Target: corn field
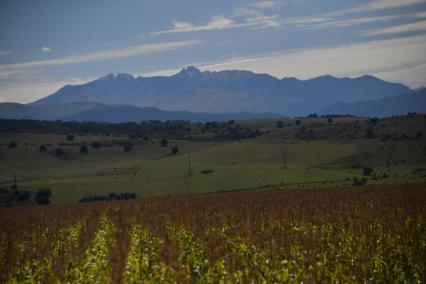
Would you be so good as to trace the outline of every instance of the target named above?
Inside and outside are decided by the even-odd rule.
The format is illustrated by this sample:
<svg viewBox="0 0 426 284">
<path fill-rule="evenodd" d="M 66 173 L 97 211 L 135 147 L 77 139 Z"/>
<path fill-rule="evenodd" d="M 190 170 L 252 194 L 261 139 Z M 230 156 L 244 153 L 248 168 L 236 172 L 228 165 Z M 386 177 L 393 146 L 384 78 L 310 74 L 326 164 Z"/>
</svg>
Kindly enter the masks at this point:
<svg viewBox="0 0 426 284">
<path fill-rule="evenodd" d="M 7 283 L 319 283 L 426 283 L 426 189 L 425 185 L 379 186 L 378 187 L 299 190 L 281 190 L 143 199 L 129 202 L 102 202 L 94 204 L 55 205 L 44 207 L 5 208 L 0 210 L 0 283 Z"/>
</svg>

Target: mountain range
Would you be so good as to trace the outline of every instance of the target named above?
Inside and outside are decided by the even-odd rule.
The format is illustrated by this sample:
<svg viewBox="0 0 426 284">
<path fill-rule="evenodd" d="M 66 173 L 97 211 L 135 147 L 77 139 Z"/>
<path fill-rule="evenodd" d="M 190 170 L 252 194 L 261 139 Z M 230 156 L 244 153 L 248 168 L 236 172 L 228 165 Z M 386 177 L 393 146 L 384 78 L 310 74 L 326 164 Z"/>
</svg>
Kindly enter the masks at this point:
<svg viewBox="0 0 426 284">
<path fill-rule="evenodd" d="M 233 113 L 244 112 L 261 113 L 268 112 L 279 113 L 292 116 L 298 116 L 320 111 L 338 102 L 347 103 L 357 102 L 362 100 L 377 99 L 396 96 L 409 91 L 408 87 L 401 84 L 387 82 L 371 76 L 363 76 L 356 78 L 337 78 L 327 75 L 307 80 L 299 80 L 295 78 L 287 78 L 279 79 L 266 74 L 258 74 L 248 71 L 239 71 L 235 70 L 218 72 L 202 71 L 194 67 L 186 67 L 176 74 L 171 76 L 145 77 L 135 77 L 129 74 L 108 75 L 82 85 L 66 85 L 55 93 L 33 103 L 37 105 L 56 104 L 74 102 L 96 102 L 104 104 L 131 105 L 142 107 L 156 107 L 162 110 L 219 113 Z"/>
<path fill-rule="evenodd" d="M 337 103 L 323 110 L 320 114 L 349 114 L 358 116 L 375 117 L 387 117 L 397 115 L 405 115 L 410 112 L 426 113 L 426 87 L 421 89 L 412 91 L 404 94 L 389 98 L 384 98 L 376 100 L 369 100 L 352 103 Z"/>
<path fill-rule="evenodd" d="M 425 89 L 414 91 L 405 85 L 384 81 L 375 77 L 366 75 L 355 78 L 338 78 L 328 75 L 322 76 L 307 80 L 292 78 L 279 79 L 266 74 L 258 74 L 248 71 L 233 70 L 216 72 L 202 71 L 194 67 L 188 67 L 171 76 L 138 77 L 128 74 L 111 74 L 81 85 L 66 85 L 53 94 L 29 104 L 0 103 L 0 118 L 53 120 L 121 122 L 151 120 L 181 120 L 200 121 L 269 118 L 281 116 L 303 116 L 311 113 L 328 114 L 350 114 L 364 116 L 388 116 L 402 114 L 409 112 L 426 112 L 426 94 Z"/>
</svg>

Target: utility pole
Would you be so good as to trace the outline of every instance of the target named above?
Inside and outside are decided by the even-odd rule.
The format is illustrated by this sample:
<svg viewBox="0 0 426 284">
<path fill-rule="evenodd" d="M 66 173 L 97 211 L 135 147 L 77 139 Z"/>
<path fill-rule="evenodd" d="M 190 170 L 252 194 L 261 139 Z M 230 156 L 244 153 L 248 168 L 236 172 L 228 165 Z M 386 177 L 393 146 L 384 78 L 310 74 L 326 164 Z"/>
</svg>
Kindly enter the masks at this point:
<svg viewBox="0 0 426 284">
<path fill-rule="evenodd" d="M 190 153 L 192 152 L 188 152 L 188 175 L 191 175 L 191 156 Z"/>
<path fill-rule="evenodd" d="M 16 189 L 17 189 L 17 183 L 16 172 L 14 175 L 14 183 L 13 188 Z"/>
<path fill-rule="evenodd" d="M 286 156 L 285 147 L 283 147 L 282 155 L 283 169 L 287 169 L 286 160 Z"/>
</svg>

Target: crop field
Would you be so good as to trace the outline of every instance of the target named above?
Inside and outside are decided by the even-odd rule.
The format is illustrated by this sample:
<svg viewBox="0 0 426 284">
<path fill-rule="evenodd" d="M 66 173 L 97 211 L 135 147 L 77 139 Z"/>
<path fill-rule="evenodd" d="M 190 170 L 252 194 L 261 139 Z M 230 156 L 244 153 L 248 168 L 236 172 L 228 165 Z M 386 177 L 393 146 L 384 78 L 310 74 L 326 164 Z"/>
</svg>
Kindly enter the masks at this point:
<svg viewBox="0 0 426 284">
<path fill-rule="evenodd" d="M 150 198 L 132 201 L 99 202 L 88 204 L 60 204 L 43 207 L 27 206 L 0 209 L 0 283 L 235 283 L 310 283 L 314 282 L 337 283 L 424 283 L 426 279 L 426 188 L 424 184 L 412 184 L 343 188 L 270 190 L 251 192 L 225 193 L 172 197 Z"/>
</svg>

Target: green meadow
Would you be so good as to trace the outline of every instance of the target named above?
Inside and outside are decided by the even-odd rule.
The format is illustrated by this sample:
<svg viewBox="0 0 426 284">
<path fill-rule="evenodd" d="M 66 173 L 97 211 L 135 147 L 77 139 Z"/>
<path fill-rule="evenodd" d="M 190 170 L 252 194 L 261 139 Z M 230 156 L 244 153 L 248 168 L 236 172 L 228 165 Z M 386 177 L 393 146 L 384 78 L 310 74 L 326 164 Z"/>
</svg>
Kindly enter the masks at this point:
<svg viewBox="0 0 426 284">
<path fill-rule="evenodd" d="M 354 118 L 338 118 L 332 125 L 324 124 L 324 119 L 305 118 L 299 125 L 285 126 L 294 120 L 284 119 L 284 127 L 280 128 L 276 127 L 276 120 L 241 121 L 237 123 L 264 131 L 264 135 L 248 139 L 197 141 L 186 139 L 169 139 L 169 144 L 165 147 L 161 146 L 159 137 L 146 142 L 139 138 L 134 139 L 132 151 L 124 152 L 122 147 L 110 142 L 128 139 L 128 136 L 75 135 L 71 144 L 64 134 L 8 133 L 0 133 L 0 187 L 8 187 L 13 184 L 15 175 L 19 189 L 35 192 L 38 188 L 50 188 L 53 192 L 52 203 L 76 202 L 83 197 L 93 195 L 106 195 L 110 193 L 133 192 L 139 197 L 156 196 L 165 196 L 232 191 L 258 190 L 271 187 L 278 188 L 307 188 L 351 186 L 354 177 L 363 178 L 363 166 L 369 166 L 374 169 L 373 176 L 368 177 L 368 184 L 420 182 L 426 181 L 424 143 L 424 139 L 409 139 L 384 142 L 377 139 L 365 139 L 362 127 L 357 136 L 350 139 L 335 139 L 341 127 L 355 125 Z M 408 136 L 425 127 L 420 123 L 401 118 L 387 123 L 392 126 L 391 132 L 409 129 Z M 301 127 L 309 128 L 313 126 L 318 137 L 314 139 L 301 139 L 294 136 Z M 94 141 L 98 141 L 112 146 L 103 146 L 98 149 L 88 146 L 88 154 L 79 154 L 80 144 L 89 144 Z M 55 155 L 55 150 L 59 146 L 65 153 L 59 157 Z M 10 141 L 18 142 L 17 148 L 8 148 Z M 41 153 L 39 149 L 40 145 L 47 145 L 47 152 Z M 178 146 L 179 152 L 173 155 L 170 150 L 174 146 Z M 378 128 L 376 132 L 380 134 L 382 129 Z"/>
</svg>

